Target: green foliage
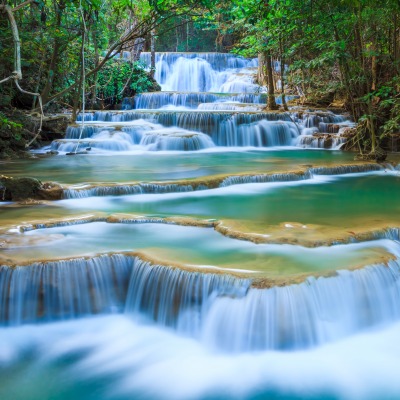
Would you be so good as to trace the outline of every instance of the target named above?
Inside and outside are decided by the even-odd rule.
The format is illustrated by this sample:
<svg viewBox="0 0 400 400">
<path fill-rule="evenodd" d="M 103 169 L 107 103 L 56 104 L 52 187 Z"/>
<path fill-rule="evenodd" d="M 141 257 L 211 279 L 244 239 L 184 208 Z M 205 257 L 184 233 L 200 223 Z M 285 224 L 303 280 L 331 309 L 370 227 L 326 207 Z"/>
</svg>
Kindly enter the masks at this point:
<svg viewBox="0 0 400 400">
<path fill-rule="evenodd" d="M 373 149 L 380 139 L 396 134 L 399 128 L 399 83 L 396 79 L 400 74 L 400 4 L 398 0 L 151 0 L 38 0 L 14 12 L 22 41 L 22 64 L 25 89 L 40 92 L 49 102 L 56 93 L 62 93 L 72 86 L 74 90 L 65 93 L 61 101 L 79 108 L 79 94 L 82 84 L 82 47 L 85 53 L 86 92 L 90 93 L 96 87 L 98 96 L 114 104 L 120 101 L 125 94 L 151 90 L 153 83 L 140 65 L 111 61 L 102 65 L 102 57 L 108 50 L 118 52 L 132 48 L 137 38 L 145 39 L 149 50 L 150 34 L 155 31 L 159 50 L 180 51 L 220 51 L 228 48 L 243 56 L 254 57 L 261 53 L 266 53 L 290 66 L 284 75 L 291 88 L 300 89 L 307 99 L 322 98 L 330 102 L 335 96 L 342 98 L 346 106 L 365 131 L 365 142 Z M 2 56 L 0 76 L 8 76 L 13 69 L 14 52 L 8 21 L 3 18 L 0 22 L 0 49 Z M 27 108 L 32 108 L 32 99 L 19 94 L 11 84 L 0 85 L 0 107 L 6 104 Z M 24 0 L 7 0 L 12 7 L 23 4 Z M 131 35 L 127 41 L 122 40 L 128 31 Z"/>
<path fill-rule="evenodd" d="M 336 96 L 342 98 L 346 106 L 364 131 L 363 136 L 372 153 L 379 144 L 380 139 L 399 131 L 398 84 L 392 80 L 400 75 L 400 38 L 399 34 L 400 4 L 397 0 L 329 0 L 234 0 L 225 9 L 231 11 L 229 18 L 230 26 L 243 36 L 236 46 L 236 52 L 245 56 L 252 56 L 267 51 L 275 59 L 283 59 L 290 66 L 287 79 L 291 85 L 300 88 L 306 99 L 313 101 L 317 97 L 333 100 Z M 324 92 L 333 94 L 325 97 Z"/>
<path fill-rule="evenodd" d="M 22 139 L 22 128 L 23 128 L 22 124 L 14 122 L 8 118 L 2 113 L 0 111 L 0 131 L 6 132 L 8 131 L 10 135 L 10 137 L 12 136 L 14 140 L 19 141 Z"/>
<path fill-rule="evenodd" d="M 167 21 L 187 15 L 195 16 L 201 8 L 212 4 L 214 0 L 67 0 L 38 0 L 23 7 L 14 12 L 19 31 L 22 47 L 22 69 L 24 80 L 24 88 L 32 92 L 40 92 L 46 104 L 61 92 L 66 94 L 59 100 L 76 108 L 79 102 L 77 94 L 81 88 L 82 64 L 82 47 L 84 47 L 87 83 L 90 88 L 96 85 L 97 68 L 100 62 L 100 69 L 108 64 L 103 65 L 101 56 L 109 52 L 106 61 L 112 58 L 113 53 L 131 49 L 135 44 L 135 40 L 139 38 L 148 40 L 151 32 Z M 0 77 L 9 76 L 14 67 L 14 48 L 7 19 L 0 19 L 0 47 L 3 61 L 0 65 Z M 28 109 L 34 105 L 32 99 L 19 93 L 11 84 L 0 85 L 0 106 L 11 105 Z M 132 82 L 130 89 L 136 92 L 143 90 L 148 84 L 143 74 L 136 70 L 137 79 Z M 13 7 L 25 4 L 23 0 L 8 2 Z M 56 107 L 56 103 L 52 102 L 51 107 Z M 106 91 L 112 92 L 109 86 Z M 73 90 L 66 92 L 71 86 Z"/>
<path fill-rule="evenodd" d="M 29 133 L 23 128 L 24 124 L 24 120 L 15 115 L 8 115 L 0 111 L 0 159 L 5 158 L 19 156 L 25 153 L 25 146 L 27 142 Z"/>
<path fill-rule="evenodd" d="M 150 91 L 153 87 L 154 83 L 145 69 L 143 64 L 139 62 L 135 62 L 133 63 L 121 60 L 117 60 L 108 64 L 98 73 L 98 97 L 110 104 L 117 104 L 125 97 L 133 96 L 135 94 Z"/>
</svg>

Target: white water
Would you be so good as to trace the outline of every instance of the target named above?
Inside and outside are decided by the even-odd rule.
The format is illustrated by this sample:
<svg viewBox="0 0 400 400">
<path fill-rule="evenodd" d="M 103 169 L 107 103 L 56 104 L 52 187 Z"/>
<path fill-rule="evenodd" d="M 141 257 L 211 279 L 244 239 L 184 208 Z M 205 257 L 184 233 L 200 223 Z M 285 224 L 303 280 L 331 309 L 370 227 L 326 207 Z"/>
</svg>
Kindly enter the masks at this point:
<svg viewBox="0 0 400 400">
<path fill-rule="evenodd" d="M 391 240 L 382 240 L 375 242 L 337 246 L 337 248 L 305 249 L 288 246 L 244 244 L 250 256 L 252 251 L 291 254 L 296 258 L 329 256 L 330 252 L 336 252 L 337 263 L 342 252 L 346 258 L 346 252 L 373 246 L 385 248 L 397 258 L 386 265 L 377 265 L 353 271 L 339 271 L 337 276 L 325 278 L 309 278 L 303 283 L 269 289 L 250 288 L 251 280 L 232 277 L 228 273 L 220 274 L 190 271 L 150 264 L 132 256 L 118 255 L 40 263 L 14 269 L 2 267 L 0 275 L 0 287 L 2 295 L 0 306 L 0 322 L 15 325 L 43 320 L 67 319 L 100 313 L 119 313 L 123 310 L 134 317 L 142 316 L 163 326 L 172 327 L 178 332 L 197 339 L 207 347 L 220 351 L 239 352 L 280 349 L 291 350 L 311 347 L 340 339 L 370 327 L 400 320 L 400 285 L 399 244 Z M 79 225 L 67 230 L 82 235 L 85 231 Z M 387 237 L 398 241 L 398 232 L 389 231 Z M 231 239 L 221 238 L 223 247 L 225 242 L 234 245 Z M 81 241 L 93 247 L 88 239 L 82 237 Z M 104 238 L 101 246 L 108 248 Z M 62 232 L 65 228 L 54 230 Z"/>
<path fill-rule="evenodd" d="M 132 99 L 125 99 L 122 106 L 124 112 L 97 111 L 78 116 L 77 122 L 86 121 L 82 129 L 81 125 L 68 127 L 66 139 L 54 141 L 51 147 L 43 150 L 57 151 L 63 154 L 78 151 L 89 153 L 145 151 L 197 151 L 217 147 L 234 149 L 240 147 L 253 147 L 260 148 L 297 146 L 303 148 L 336 148 L 345 141 L 341 136 L 341 129 L 352 124 L 344 117 L 328 112 L 305 112 L 269 113 L 263 112 L 266 102 L 265 88 L 259 86 L 254 83 L 257 61 L 245 59 L 231 54 L 215 53 L 156 53 L 156 79 L 161 85 L 163 92 L 141 94 Z M 150 57 L 149 53 L 144 53 L 141 58 L 149 64 Z M 335 137 L 326 137 L 321 133 L 333 133 Z M 277 96 L 278 103 L 282 100 Z"/>
<path fill-rule="evenodd" d="M 247 69 L 257 67 L 257 60 L 249 60 L 229 54 L 215 53 L 157 53 L 156 58 L 156 71 L 155 78 L 161 86 L 163 91 L 196 92 L 239 93 L 253 93 L 260 91 L 260 87 L 253 83 L 254 78 L 250 75 L 255 72 Z M 144 53 L 141 58 L 149 65 L 149 53 Z"/>
<path fill-rule="evenodd" d="M 289 352 L 263 352 L 235 355 L 211 353 L 196 341 L 179 337 L 163 329 L 139 324 L 123 316 L 103 316 L 83 320 L 9 329 L 1 333 L 0 370 L 12 370 L 13 380 L 8 379 L 8 375 L 0 373 L 0 397 L 4 399 L 23 400 L 54 399 L 117 400 L 140 399 L 182 400 L 231 399 L 323 399 L 360 399 L 371 400 L 400 398 L 398 371 L 400 324 L 382 329 L 369 331 L 338 342 L 307 351 Z"/>
<path fill-rule="evenodd" d="M 309 279 L 305 284 L 264 290 L 248 289 L 248 284 L 225 276 L 193 274 L 139 263 L 136 272 L 131 275 L 126 304 L 127 315 L 86 317 L 73 321 L 0 329 L 0 397 L 13 400 L 60 399 L 210 399 L 294 398 L 381 399 L 398 398 L 400 394 L 397 367 L 400 350 L 398 343 L 400 310 L 400 269 L 397 263 L 350 272 L 344 271 L 334 278 Z M 113 286 L 104 265 L 92 259 L 91 266 L 75 263 L 47 266 L 50 274 L 39 273 L 42 279 L 46 278 L 49 291 L 42 301 L 47 311 L 55 310 L 54 318 L 58 318 L 62 298 L 68 310 L 80 303 L 71 301 L 78 292 L 70 289 L 79 284 L 81 302 L 90 291 L 85 275 L 96 277 L 91 284 L 96 285 L 95 298 L 115 306 L 114 310 L 96 310 L 114 312 L 121 308 L 110 293 L 124 285 Z M 114 273 L 126 282 L 127 274 L 124 259 L 118 256 L 114 258 Z M 16 311 L 23 305 L 28 311 L 37 309 L 36 302 L 17 302 L 12 305 Z M 27 267 L 24 271 L 31 291 L 38 281 Z M 62 283 L 65 287 L 57 293 L 52 282 Z M 21 287 L 19 274 L 11 288 Z M 320 345 L 312 349 L 292 351 L 316 344 Z M 158 327 L 151 324 L 147 320 L 157 320 Z M 85 308 L 82 314 L 94 312 Z M 75 315 L 66 313 L 63 318 Z M 12 370 L 12 380 L 7 372 Z"/>
<path fill-rule="evenodd" d="M 104 251 L 105 236 L 96 224 L 96 233 L 57 233 L 46 241 L 44 255 L 52 248 L 60 258 L 64 251 L 76 252 L 80 249 L 92 258 L 40 263 L 16 268 L 0 267 L 0 320 L 5 326 L 0 327 L 0 398 L 16 400 L 61 399 L 182 399 L 301 398 L 376 399 L 400 397 L 400 385 L 396 376 L 400 349 L 398 343 L 400 311 L 400 293 L 399 238 L 397 229 L 378 236 L 386 239 L 381 246 L 397 257 L 387 265 L 377 265 L 352 272 L 342 271 L 332 278 L 309 278 L 302 284 L 266 289 L 251 288 L 249 280 L 218 273 L 204 274 L 148 264 L 136 258 L 121 255 L 92 257 L 95 251 Z M 79 149 L 106 153 L 144 151 L 202 151 L 219 147 L 230 148 L 300 146 L 327 147 L 324 138 L 314 138 L 313 133 L 331 133 L 339 137 L 346 118 L 327 113 L 252 114 L 264 97 L 253 83 L 250 69 L 254 62 L 227 55 L 184 55 L 160 55 L 160 80 L 168 90 L 217 90 L 231 93 L 227 96 L 202 93 L 143 95 L 146 110 L 167 107 L 170 111 L 97 112 L 84 115 L 86 122 Z M 278 186 L 301 184 L 296 179 L 304 179 L 311 185 L 336 179 L 317 175 L 360 172 L 366 169 L 340 167 L 329 169 L 310 168 L 301 176 L 284 174 L 229 177 L 210 193 L 205 186 L 141 184 L 70 190 L 65 197 L 111 196 L 103 199 L 78 199 L 61 201 L 57 207 L 99 209 L 108 212 L 115 207 L 121 212 L 124 204 L 166 201 L 176 198 L 195 198 L 198 204 L 193 211 L 200 214 L 206 207 L 202 199 L 215 195 L 259 193 Z M 341 252 L 377 245 L 371 242 L 329 248 L 309 249 L 287 246 L 274 249 L 306 259 L 339 260 Z M 54 142 L 52 149 L 64 152 L 75 151 L 81 127 L 69 127 L 67 140 Z M 245 242 L 236 244 L 225 238 L 230 244 L 223 250 L 230 253 L 240 251 L 259 256 L 269 247 Z M 127 233 L 123 239 L 115 233 L 108 238 L 113 245 L 131 249 L 134 237 Z M 192 237 L 187 233 L 187 248 L 201 248 L 199 236 Z M 29 249 L 22 246 L 15 251 L 24 251 L 32 257 L 41 246 Z M 177 237 L 166 230 L 166 239 L 176 246 Z M 180 79 L 176 76 L 188 73 L 196 79 Z M 216 239 L 207 250 L 220 246 Z M 156 247 L 155 232 L 151 238 L 151 245 Z M 128 195 L 118 199 L 111 197 L 118 194 Z M 7 249 L 1 249 L 3 255 L 11 255 Z M 174 107 L 191 108 L 179 112 Z M 186 193 L 197 189 L 204 193 Z M 33 238 L 36 232 L 30 232 L 27 237 Z M 382 169 L 373 165 L 369 170 Z"/>
</svg>

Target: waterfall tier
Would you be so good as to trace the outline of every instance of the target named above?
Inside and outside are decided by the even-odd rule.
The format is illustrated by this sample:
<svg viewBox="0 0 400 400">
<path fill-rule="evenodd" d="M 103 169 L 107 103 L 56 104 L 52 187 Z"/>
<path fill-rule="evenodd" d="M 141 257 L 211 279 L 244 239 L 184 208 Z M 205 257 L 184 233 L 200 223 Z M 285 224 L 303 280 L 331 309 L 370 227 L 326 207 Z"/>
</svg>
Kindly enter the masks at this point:
<svg viewBox="0 0 400 400">
<path fill-rule="evenodd" d="M 177 127 L 189 131 L 201 132 L 210 135 L 212 142 L 203 136 L 181 131 L 178 135 L 181 142 L 183 136 L 197 142 L 179 149 L 174 145 L 168 150 L 194 150 L 216 146 L 242 147 L 247 146 L 259 147 L 282 146 L 289 146 L 294 144 L 294 140 L 300 134 L 298 125 L 292 121 L 290 114 L 270 113 L 211 112 L 201 111 L 192 112 L 184 111 L 179 112 L 161 111 L 133 112 L 116 113 L 106 112 L 86 113 L 84 119 L 93 123 L 105 122 L 103 129 L 109 129 L 105 123 L 122 124 L 122 131 L 131 135 L 132 143 L 143 145 L 149 144 L 148 138 L 158 136 L 159 142 L 163 136 L 164 143 L 167 137 L 172 137 L 172 130 L 158 130 L 158 133 L 154 133 L 155 125 L 152 126 L 148 134 L 144 128 L 137 125 L 123 124 L 127 122 L 142 120 L 146 119 L 154 124 L 161 125 L 165 127 Z M 71 127 L 68 132 L 68 138 L 79 138 L 81 127 Z M 85 138 L 98 136 L 99 128 L 92 127 L 85 132 Z M 159 146 L 155 149 L 167 149 L 166 146 Z"/>
<path fill-rule="evenodd" d="M 227 69 L 239 69 L 249 67 L 258 67 L 258 59 L 251 59 L 251 60 L 229 53 L 203 53 L 167 52 L 156 52 L 156 63 L 163 62 L 170 66 L 174 65 L 180 58 L 195 61 L 199 59 L 203 60 L 210 64 L 211 68 L 217 71 L 223 71 Z M 151 52 L 141 52 L 141 60 L 144 64 L 149 66 L 151 62 Z"/>
<path fill-rule="evenodd" d="M 152 124 L 147 126 L 134 125 L 122 128 L 108 127 L 93 127 L 85 126 L 82 131 L 82 127 L 70 127 L 67 131 L 67 139 L 54 140 L 51 145 L 51 150 L 63 152 L 72 152 L 78 150 L 93 149 L 115 151 L 125 151 L 134 150 L 139 148 L 149 151 L 195 151 L 216 146 L 208 135 L 198 132 L 190 131 L 176 127 L 164 128 L 158 124 Z M 84 132 L 84 139 L 79 139 L 81 131 Z"/>
<path fill-rule="evenodd" d="M 200 181 L 194 180 L 175 183 L 170 182 L 162 183 L 158 183 L 154 182 L 150 183 L 102 184 L 97 186 L 87 185 L 77 188 L 71 187 L 63 189 L 63 197 L 68 199 L 77 198 L 82 198 L 96 196 L 112 196 L 142 194 L 155 194 L 185 192 L 212 189 L 220 187 L 225 187 L 233 185 L 252 183 L 267 183 L 290 182 L 313 179 L 314 176 L 321 175 L 340 175 L 362 173 L 367 173 L 377 171 L 383 171 L 384 167 L 378 164 L 362 164 L 358 165 L 345 165 L 329 167 L 313 167 L 303 171 L 281 173 L 259 174 L 247 174 L 215 177 L 211 177 Z"/>
<path fill-rule="evenodd" d="M 232 277 L 228 275 L 201 273 L 150 264 L 133 256 L 121 255 L 105 256 L 88 259 L 78 259 L 34 264 L 30 266 L 12 268 L 0 267 L 0 284 L 2 296 L 0 315 L 1 322 L 13 325 L 30 322 L 73 318 L 95 313 L 125 312 L 137 316 L 143 316 L 158 323 L 199 339 L 209 346 L 228 351 L 249 351 L 271 349 L 298 349 L 316 345 L 341 338 L 368 327 L 400 319 L 400 267 L 398 261 L 390 261 L 388 266 L 378 265 L 354 271 L 340 271 L 337 276 L 329 278 L 310 278 L 301 284 L 265 289 L 250 288 L 251 281 Z"/>
<path fill-rule="evenodd" d="M 257 66 L 257 60 L 250 60 L 230 54 L 224 53 L 156 53 L 156 66 L 155 79 L 161 86 L 164 91 L 199 92 L 224 92 L 228 93 L 247 92 L 254 93 L 260 90 L 260 86 L 254 84 L 254 75 L 255 71 L 251 69 Z M 150 66 L 150 53 L 142 53 L 141 59 L 146 65 Z"/>
<path fill-rule="evenodd" d="M 256 94 L 252 93 L 234 94 L 210 93 L 200 93 L 162 92 L 154 92 L 152 93 L 144 93 L 136 95 L 135 98 L 125 98 L 123 102 L 122 108 L 126 110 L 135 109 L 159 109 L 163 107 L 171 105 L 177 107 L 186 107 L 192 109 L 197 109 L 200 104 L 204 103 L 227 102 L 251 103 L 262 104 L 266 105 L 266 94 Z"/>
</svg>

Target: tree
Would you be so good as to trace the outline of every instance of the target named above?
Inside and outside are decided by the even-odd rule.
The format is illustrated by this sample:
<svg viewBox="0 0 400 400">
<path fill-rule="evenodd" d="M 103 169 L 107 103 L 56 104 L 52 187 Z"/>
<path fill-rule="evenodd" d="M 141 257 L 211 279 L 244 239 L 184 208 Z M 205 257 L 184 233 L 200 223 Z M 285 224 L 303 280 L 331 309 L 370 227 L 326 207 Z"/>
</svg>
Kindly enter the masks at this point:
<svg viewBox="0 0 400 400">
<path fill-rule="evenodd" d="M 19 29 L 22 45 L 22 67 L 27 85 L 36 86 L 43 100 L 43 104 L 49 106 L 54 100 L 72 105 L 76 110 L 81 102 L 79 95 L 85 85 L 87 90 L 96 86 L 98 72 L 111 60 L 133 47 L 138 39 L 143 40 L 168 20 L 180 15 L 186 15 L 203 6 L 208 6 L 212 3 L 208 0 L 120 0 L 116 1 L 84 0 L 39 0 L 20 3 L 15 9 L 19 11 L 15 24 Z M 5 58 L 12 58 L 13 48 L 7 39 L 10 30 L 4 25 L 0 31 L 0 42 L 5 51 Z M 20 96 L 9 87 L 2 86 L 0 90 L 9 94 L 10 102 L 28 108 L 29 100 Z M 8 62 L 4 69 L 13 70 Z"/>
</svg>

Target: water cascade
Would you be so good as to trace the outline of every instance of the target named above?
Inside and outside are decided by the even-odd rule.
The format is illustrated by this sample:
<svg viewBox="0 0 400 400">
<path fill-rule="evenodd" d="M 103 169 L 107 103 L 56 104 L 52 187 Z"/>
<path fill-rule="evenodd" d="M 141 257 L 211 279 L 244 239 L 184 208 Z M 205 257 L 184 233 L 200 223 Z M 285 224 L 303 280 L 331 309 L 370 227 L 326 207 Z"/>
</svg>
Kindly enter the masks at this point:
<svg viewBox="0 0 400 400">
<path fill-rule="evenodd" d="M 354 271 L 340 271 L 336 276 L 325 278 L 308 278 L 304 283 L 266 289 L 252 288 L 250 279 L 236 278 L 226 274 L 203 273 L 151 264 L 135 256 L 118 254 L 99 256 L 89 259 L 83 258 L 42 263 L 13 268 L 1 267 L 0 282 L 2 297 L 0 311 L 1 324 L 15 325 L 60 319 L 70 319 L 98 313 L 126 313 L 138 317 L 142 316 L 189 336 L 197 338 L 213 348 L 231 352 L 305 348 L 318 345 L 344 337 L 371 326 L 399 320 L 400 316 L 400 265 L 398 260 L 389 261 L 388 265 L 377 265 Z"/>
<path fill-rule="evenodd" d="M 228 73 L 227 70 L 240 71 L 245 74 L 247 68 L 252 67 L 257 67 L 257 60 L 249 60 L 229 54 L 219 53 L 156 53 L 156 73 L 155 78 L 160 84 L 164 91 L 199 92 L 248 92 L 252 87 L 255 92 L 258 86 L 252 84 L 252 78 L 250 78 L 247 83 L 242 85 L 245 90 L 234 91 L 224 90 L 224 86 L 233 75 Z M 150 65 L 150 53 L 142 53 L 141 58 L 145 64 Z"/>
<path fill-rule="evenodd" d="M 335 150 L 345 142 L 347 128 L 353 126 L 347 115 L 300 107 L 270 112 L 265 109 L 267 91 L 255 83 L 257 60 L 221 53 L 156 53 L 156 78 L 163 91 L 143 94 L 123 100 L 122 110 L 87 111 L 67 128 L 66 137 L 55 141 L 34 158 L 7 163 L 2 174 L 18 177 L 32 176 L 44 183 L 33 200 L 0 202 L 0 345 L 0 398 L 22 400 L 75 398 L 81 400 L 180 399 L 330 398 L 334 399 L 399 398 L 400 388 L 395 373 L 398 360 L 397 342 L 400 329 L 400 267 L 398 166 L 353 162 L 353 155 L 337 151 L 306 150 L 302 148 Z M 57 198 L 45 198 L 56 182 Z M 150 65 L 150 53 L 141 53 L 143 63 Z M 63 155 L 75 151 L 85 153 L 72 158 Z M 1 182 L 3 195 L 9 190 Z"/>
<path fill-rule="evenodd" d="M 266 96 L 265 90 L 254 83 L 255 69 L 258 60 L 250 60 L 230 54 L 216 53 L 156 53 L 156 79 L 162 88 L 162 92 L 140 94 L 131 99 L 123 99 L 122 112 L 106 111 L 88 112 L 78 115 L 77 122 L 85 121 L 82 134 L 80 125 L 68 127 L 66 138 L 54 142 L 48 150 L 68 153 L 75 149 L 84 150 L 89 148 L 94 152 L 165 151 L 196 151 L 217 147 L 255 147 L 260 148 L 290 146 L 321 148 L 337 148 L 346 141 L 341 135 L 341 128 L 352 125 L 344 116 L 336 115 L 330 112 L 314 111 L 265 112 Z M 142 53 L 142 61 L 149 65 L 150 53 Z M 277 96 L 278 105 L 282 100 Z"/>
</svg>

